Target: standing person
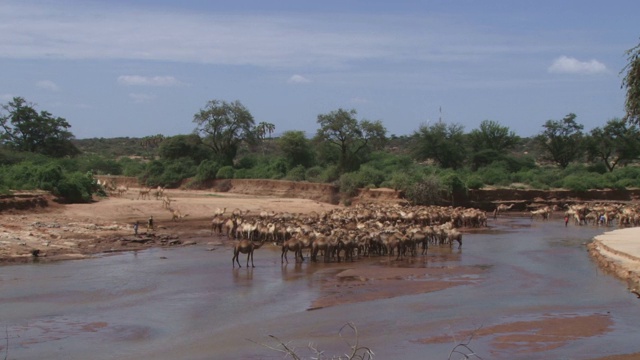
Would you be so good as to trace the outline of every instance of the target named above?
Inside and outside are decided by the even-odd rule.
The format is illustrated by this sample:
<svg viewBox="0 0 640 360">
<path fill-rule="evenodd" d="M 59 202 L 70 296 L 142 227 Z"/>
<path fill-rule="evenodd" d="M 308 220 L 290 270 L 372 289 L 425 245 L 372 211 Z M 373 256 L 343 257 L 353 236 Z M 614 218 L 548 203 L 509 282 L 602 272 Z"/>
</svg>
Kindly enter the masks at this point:
<svg viewBox="0 0 640 360">
<path fill-rule="evenodd" d="M 136 221 L 133 226 L 134 231 L 134 235 L 138 236 L 139 221 Z"/>
<path fill-rule="evenodd" d="M 152 231 L 153 229 L 153 216 L 150 216 L 148 220 L 147 232 Z"/>
</svg>

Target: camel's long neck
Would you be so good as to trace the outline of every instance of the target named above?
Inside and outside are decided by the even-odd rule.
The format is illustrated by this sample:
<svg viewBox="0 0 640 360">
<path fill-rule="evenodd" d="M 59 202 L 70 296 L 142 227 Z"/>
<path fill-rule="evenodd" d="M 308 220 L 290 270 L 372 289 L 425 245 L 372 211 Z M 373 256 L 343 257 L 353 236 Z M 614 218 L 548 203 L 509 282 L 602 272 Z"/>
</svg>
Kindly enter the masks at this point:
<svg viewBox="0 0 640 360">
<path fill-rule="evenodd" d="M 262 246 L 263 246 L 265 242 L 262 242 L 258 243 L 253 243 L 254 247 L 254 249 L 258 249 Z"/>
</svg>

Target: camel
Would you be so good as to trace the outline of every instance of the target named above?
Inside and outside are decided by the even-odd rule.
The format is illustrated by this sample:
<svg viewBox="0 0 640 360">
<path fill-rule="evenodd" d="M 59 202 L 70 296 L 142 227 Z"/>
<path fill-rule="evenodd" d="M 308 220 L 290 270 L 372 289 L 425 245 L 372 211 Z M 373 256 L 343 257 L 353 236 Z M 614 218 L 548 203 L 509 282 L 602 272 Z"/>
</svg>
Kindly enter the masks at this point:
<svg viewBox="0 0 640 360">
<path fill-rule="evenodd" d="M 216 208 L 216 210 L 214 212 L 214 216 L 222 216 L 226 211 L 226 207 L 222 208 L 224 209 Z"/>
<path fill-rule="evenodd" d="M 140 188 L 139 193 L 137 199 L 150 199 L 150 188 L 146 188 L 142 187 L 144 188 Z"/>
<path fill-rule="evenodd" d="M 180 210 L 179 209 L 175 209 L 169 208 L 168 209 L 172 214 L 172 221 L 180 221 L 185 217 L 189 216 L 189 214 L 182 214 Z"/>
<path fill-rule="evenodd" d="M 232 211 L 232 215 L 235 217 L 240 217 L 244 216 L 249 213 L 250 210 L 248 209 L 244 211 L 243 211 L 238 208 L 237 208 Z"/>
<path fill-rule="evenodd" d="M 288 264 L 287 253 L 289 251 L 293 251 L 295 255 L 296 263 L 299 257 L 301 262 L 305 260 L 302 254 L 303 243 L 296 238 L 293 238 L 283 242 L 282 247 L 281 259 L 281 263 L 286 261 Z"/>
<path fill-rule="evenodd" d="M 496 208 L 493 213 L 494 219 L 496 219 L 498 214 L 501 212 L 504 212 L 509 210 L 515 205 L 513 204 L 507 205 L 503 204 L 499 204 Z"/>
<path fill-rule="evenodd" d="M 162 199 L 163 203 L 163 208 L 170 208 L 171 202 L 172 200 L 167 196 L 169 195 L 164 195 Z"/>
<path fill-rule="evenodd" d="M 164 193 L 164 187 L 158 186 L 154 193 L 156 200 L 158 200 L 163 199 Z"/>
<path fill-rule="evenodd" d="M 266 243 L 263 241 L 259 243 L 255 243 L 249 240 L 241 240 L 235 244 L 234 249 L 234 254 L 232 260 L 232 264 L 234 268 L 237 261 L 238 266 L 241 267 L 240 263 L 238 258 L 240 253 L 247 254 L 247 262 L 246 266 L 249 267 L 249 259 L 251 259 L 251 266 L 254 267 L 253 257 L 254 251 L 258 249 Z"/>
<path fill-rule="evenodd" d="M 121 185 L 116 188 L 116 192 L 118 196 L 123 196 L 128 190 L 128 186 L 125 186 Z"/>
<path fill-rule="evenodd" d="M 216 230 L 220 235 L 222 232 L 222 227 L 225 223 L 225 219 L 221 216 L 214 216 L 211 222 L 211 235 L 213 235 Z"/>
</svg>

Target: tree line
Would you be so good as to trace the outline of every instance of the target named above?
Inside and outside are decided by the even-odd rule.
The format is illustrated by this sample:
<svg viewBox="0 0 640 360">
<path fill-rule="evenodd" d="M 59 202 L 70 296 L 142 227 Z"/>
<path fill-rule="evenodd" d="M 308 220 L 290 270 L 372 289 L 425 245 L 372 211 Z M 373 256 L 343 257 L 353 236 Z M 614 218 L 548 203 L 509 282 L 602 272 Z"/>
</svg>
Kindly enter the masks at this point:
<svg viewBox="0 0 640 360">
<path fill-rule="evenodd" d="M 274 138 L 275 125 L 267 122 L 256 122 L 248 109 L 239 101 L 211 100 L 193 116 L 193 133 L 166 137 L 160 134 L 137 139 L 75 139 L 66 120 L 45 111 L 38 112 L 34 105 L 19 96 L 3 105 L 0 114 L 0 192 L 23 188 L 39 188 L 52 191 L 75 201 L 88 201 L 98 188 L 86 180 L 97 174 L 136 176 L 147 185 L 175 186 L 190 178 L 193 187 L 213 179 L 258 178 L 337 183 L 344 194 L 352 194 L 359 187 L 391 187 L 403 191 L 417 203 L 433 202 L 435 197 L 484 186 L 515 186 L 540 189 L 562 187 L 578 190 L 597 188 L 620 188 L 640 186 L 636 163 L 640 154 L 640 47 L 627 51 L 630 63 L 622 70 L 627 72 L 622 84 L 627 90 L 625 119 L 612 118 L 587 133 L 573 112 L 557 120 L 546 120 L 539 135 L 522 139 L 507 127 L 493 120 L 486 120 L 468 133 L 461 124 L 440 122 L 420 125 L 411 135 L 389 136 L 381 120 L 358 119 L 356 109 L 339 109 L 317 116 L 318 129 L 312 137 L 301 131 L 287 131 Z M 118 142 L 121 154 L 103 152 L 114 142 Z"/>
</svg>

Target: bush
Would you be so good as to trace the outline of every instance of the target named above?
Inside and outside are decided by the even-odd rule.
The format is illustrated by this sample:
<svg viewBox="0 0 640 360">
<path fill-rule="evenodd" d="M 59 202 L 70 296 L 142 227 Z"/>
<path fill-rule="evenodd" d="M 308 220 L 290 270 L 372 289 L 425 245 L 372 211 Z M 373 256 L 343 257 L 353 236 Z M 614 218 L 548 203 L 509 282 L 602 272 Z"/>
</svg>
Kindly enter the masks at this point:
<svg viewBox="0 0 640 360">
<path fill-rule="evenodd" d="M 290 170 L 285 177 L 286 180 L 295 181 L 303 181 L 305 180 L 306 170 L 304 166 L 300 165 L 298 165 Z"/>
<path fill-rule="evenodd" d="M 213 160 L 203 160 L 199 165 L 196 170 L 196 174 L 195 178 L 197 181 L 201 181 L 212 180 L 216 178 L 217 173 L 221 167 L 219 163 Z"/>
<path fill-rule="evenodd" d="M 407 199 L 415 205 L 435 205 L 439 203 L 443 192 L 443 186 L 440 179 L 436 176 L 429 176 L 415 183 L 407 190 L 406 195 Z"/>
<path fill-rule="evenodd" d="M 343 174 L 340 178 L 339 183 L 340 192 L 344 193 L 347 196 L 353 196 L 357 195 L 358 189 L 361 185 L 359 182 L 358 173 L 353 172 Z"/>
<path fill-rule="evenodd" d="M 491 185 L 505 186 L 511 184 L 512 180 L 509 172 L 501 163 L 495 163 L 490 166 L 484 167 L 479 170 L 476 175 L 480 178 L 483 183 Z"/>
<path fill-rule="evenodd" d="M 479 189 L 483 187 L 484 183 L 481 177 L 475 174 L 468 177 L 466 183 L 467 188 L 472 189 Z"/>
<path fill-rule="evenodd" d="M 305 174 L 305 178 L 307 181 L 320 182 L 321 182 L 321 177 L 323 170 L 323 168 L 319 166 L 315 166 L 306 170 Z"/>
<path fill-rule="evenodd" d="M 222 166 L 218 171 L 216 175 L 217 180 L 218 179 L 233 179 L 234 177 L 234 170 L 232 166 Z"/>
</svg>

